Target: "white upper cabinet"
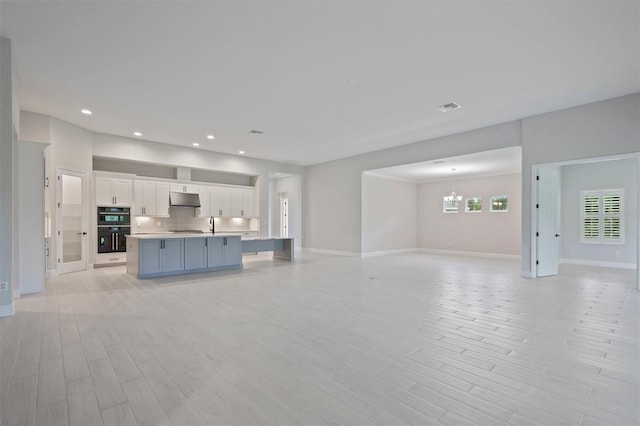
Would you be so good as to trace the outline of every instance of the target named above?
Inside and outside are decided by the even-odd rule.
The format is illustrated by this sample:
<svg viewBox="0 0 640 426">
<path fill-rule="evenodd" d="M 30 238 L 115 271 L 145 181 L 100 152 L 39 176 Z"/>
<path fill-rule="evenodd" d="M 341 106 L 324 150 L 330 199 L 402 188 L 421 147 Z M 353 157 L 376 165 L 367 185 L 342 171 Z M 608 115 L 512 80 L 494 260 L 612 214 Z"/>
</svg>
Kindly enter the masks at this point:
<svg viewBox="0 0 640 426">
<path fill-rule="evenodd" d="M 135 206 L 133 214 L 138 215 L 156 216 L 156 204 L 157 200 L 156 187 L 156 182 L 149 181 L 134 180 L 134 192 Z"/>
<path fill-rule="evenodd" d="M 171 183 L 170 186 L 170 192 L 191 193 L 199 193 L 199 189 L 198 185 L 194 185 L 177 183 Z"/>
<path fill-rule="evenodd" d="M 170 207 L 169 199 L 170 185 L 165 182 L 156 182 L 156 216 L 160 216 L 169 217 L 169 205 Z"/>
<path fill-rule="evenodd" d="M 132 181 L 129 179 L 124 179 L 101 177 L 95 177 L 95 200 L 97 206 L 120 206 L 127 207 L 131 206 L 132 198 Z"/>
<path fill-rule="evenodd" d="M 134 194 L 135 200 L 133 212 L 134 215 L 156 216 L 169 216 L 169 184 L 164 182 L 160 182 L 141 180 L 134 180 Z"/>
<path fill-rule="evenodd" d="M 230 189 L 225 187 L 210 187 L 210 216 L 230 216 Z"/>
<path fill-rule="evenodd" d="M 207 186 L 200 186 L 198 191 L 201 205 L 199 209 L 198 216 L 202 218 L 213 216 L 211 208 L 211 187 Z"/>
<path fill-rule="evenodd" d="M 235 217 L 252 217 L 254 213 L 254 190 L 247 188 L 230 188 L 230 216 Z"/>
</svg>

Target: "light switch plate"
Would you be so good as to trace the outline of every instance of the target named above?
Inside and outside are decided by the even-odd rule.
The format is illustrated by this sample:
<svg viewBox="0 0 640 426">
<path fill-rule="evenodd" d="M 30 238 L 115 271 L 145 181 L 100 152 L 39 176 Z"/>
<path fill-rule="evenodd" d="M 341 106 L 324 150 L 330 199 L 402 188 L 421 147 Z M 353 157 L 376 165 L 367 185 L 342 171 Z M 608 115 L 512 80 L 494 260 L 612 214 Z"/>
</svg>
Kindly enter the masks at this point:
<svg viewBox="0 0 640 426">
<path fill-rule="evenodd" d="M 1 282 L 0 285 L 0 292 L 3 292 L 8 290 L 9 288 L 8 282 Z"/>
</svg>

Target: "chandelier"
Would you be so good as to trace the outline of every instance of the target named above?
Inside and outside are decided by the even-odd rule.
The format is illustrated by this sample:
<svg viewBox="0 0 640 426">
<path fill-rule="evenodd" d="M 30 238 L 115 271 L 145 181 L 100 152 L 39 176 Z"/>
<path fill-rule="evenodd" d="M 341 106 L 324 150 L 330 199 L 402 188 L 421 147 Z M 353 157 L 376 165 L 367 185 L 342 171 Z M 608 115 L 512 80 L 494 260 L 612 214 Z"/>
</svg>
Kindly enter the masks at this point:
<svg viewBox="0 0 640 426">
<path fill-rule="evenodd" d="M 455 185 L 456 184 L 452 183 L 452 191 L 450 195 L 445 197 L 446 202 L 452 207 L 457 207 L 461 201 L 462 200 L 462 196 L 457 194 L 455 191 Z M 456 168 L 451 168 L 452 174 L 452 179 L 453 179 L 455 172 Z"/>
</svg>

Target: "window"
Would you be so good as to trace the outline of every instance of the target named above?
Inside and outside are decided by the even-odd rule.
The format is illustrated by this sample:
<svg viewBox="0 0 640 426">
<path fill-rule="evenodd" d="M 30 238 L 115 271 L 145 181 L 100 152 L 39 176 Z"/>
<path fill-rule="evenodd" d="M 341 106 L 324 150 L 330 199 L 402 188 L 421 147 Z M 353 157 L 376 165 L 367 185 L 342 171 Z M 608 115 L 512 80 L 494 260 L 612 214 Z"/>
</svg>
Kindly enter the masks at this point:
<svg viewBox="0 0 640 426">
<path fill-rule="evenodd" d="M 472 197 L 466 199 L 466 212 L 481 212 L 482 210 L 482 206 L 481 197 Z"/>
<path fill-rule="evenodd" d="M 490 208 L 491 212 L 507 212 L 508 210 L 508 198 L 505 194 L 501 196 L 492 196 L 491 199 L 491 204 Z"/>
<path fill-rule="evenodd" d="M 449 196 L 445 196 L 444 198 L 443 196 L 443 213 L 457 213 L 458 211 L 459 201 L 457 198 L 453 198 Z"/>
<path fill-rule="evenodd" d="M 623 213 L 624 197 L 624 189 L 614 189 L 610 190 L 580 191 L 581 213 L 581 243 L 612 244 L 624 244 L 624 217 Z"/>
</svg>

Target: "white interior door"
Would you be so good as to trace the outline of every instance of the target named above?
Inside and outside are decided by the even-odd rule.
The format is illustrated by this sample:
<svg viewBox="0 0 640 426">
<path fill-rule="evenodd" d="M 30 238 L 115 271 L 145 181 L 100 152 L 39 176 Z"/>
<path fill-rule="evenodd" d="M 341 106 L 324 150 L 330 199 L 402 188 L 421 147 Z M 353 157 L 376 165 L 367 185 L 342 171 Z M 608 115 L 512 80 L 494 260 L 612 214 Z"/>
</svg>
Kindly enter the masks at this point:
<svg viewBox="0 0 640 426">
<path fill-rule="evenodd" d="M 285 193 L 280 193 L 280 234 L 281 238 L 288 238 L 289 232 L 288 233 L 289 223 L 289 218 L 288 199 L 288 195 L 285 191 Z"/>
<path fill-rule="evenodd" d="M 88 243 L 87 186 L 87 177 L 85 173 L 59 169 L 57 179 L 57 241 L 57 268 L 59 274 L 78 271 L 86 269 L 88 252 L 87 247 Z"/>
<path fill-rule="evenodd" d="M 537 221 L 536 236 L 537 240 L 536 249 L 536 276 L 540 277 L 554 275 L 558 275 L 558 268 L 560 233 L 560 170 L 559 166 L 547 166 L 538 168 L 537 173 Z"/>
</svg>

